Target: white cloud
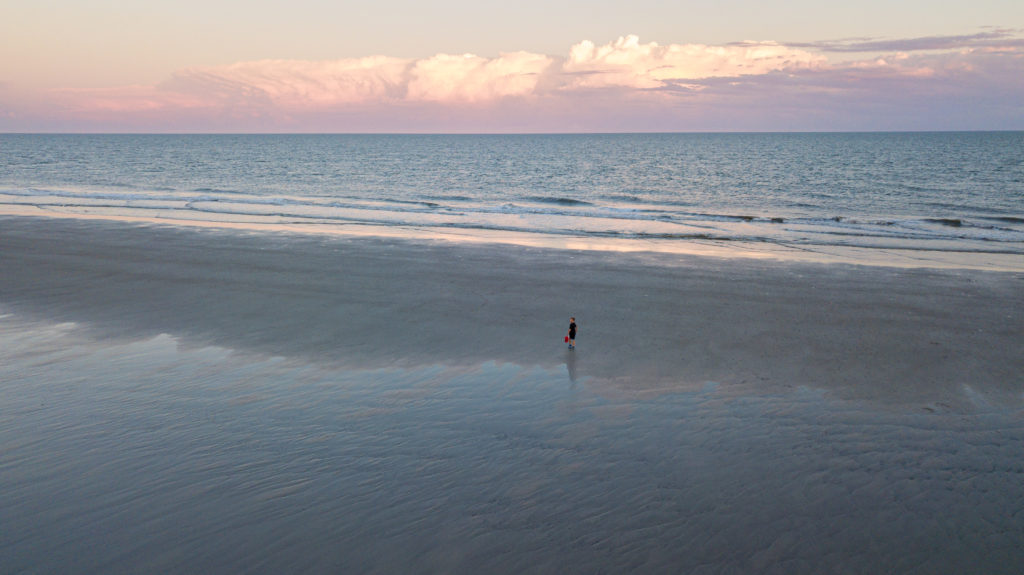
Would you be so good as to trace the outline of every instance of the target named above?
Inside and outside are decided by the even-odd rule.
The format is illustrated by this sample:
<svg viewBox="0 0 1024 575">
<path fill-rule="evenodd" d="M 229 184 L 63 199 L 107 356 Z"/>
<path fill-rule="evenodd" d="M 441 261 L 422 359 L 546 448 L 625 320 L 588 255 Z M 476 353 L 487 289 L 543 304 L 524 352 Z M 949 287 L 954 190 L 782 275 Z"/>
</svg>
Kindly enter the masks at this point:
<svg viewBox="0 0 1024 575">
<path fill-rule="evenodd" d="M 716 77 L 726 77 L 763 74 L 779 70 L 818 66 L 825 63 L 825 58 L 805 50 L 791 48 L 771 42 L 724 46 L 710 46 L 695 44 L 661 46 L 654 42 L 641 44 L 638 37 L 630 35 L 600 47 L 587 40 L 573 46 L 562 69 L 574 77 L 567 84 L 568 88 L 600 88 L 613 86 L 640 89 L 658 88 L 670 84 Z"/>
<path fill-rule="evenodd" d="M 489 59 L 469 54 L 458 56 L 441 54 L 428 59 L 417 61 L 412 69 L 406 97 L 410 101 L 459 102 L 480 102 L 515 96 L 525 96 L 533 94 L 542 76 L 555 60 L 551 57 L 525 52 L 516 52 Z"/>
</svg>

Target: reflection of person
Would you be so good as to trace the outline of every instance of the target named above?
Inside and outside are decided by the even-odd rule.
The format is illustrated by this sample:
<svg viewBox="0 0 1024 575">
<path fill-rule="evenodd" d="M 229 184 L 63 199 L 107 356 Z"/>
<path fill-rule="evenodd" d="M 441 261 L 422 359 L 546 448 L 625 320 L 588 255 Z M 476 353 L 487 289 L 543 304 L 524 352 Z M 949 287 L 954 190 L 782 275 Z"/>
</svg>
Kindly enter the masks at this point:
<svg viewBox="0 0 1024 575">
<path fill-rule="evenodd" d="M 568 334 L 569 340 L 569 344 L 568 349 L 575 349 L 575 340 L 577 328 L 574 317 L 570 318 L 570 322 Z"/>
</svg>

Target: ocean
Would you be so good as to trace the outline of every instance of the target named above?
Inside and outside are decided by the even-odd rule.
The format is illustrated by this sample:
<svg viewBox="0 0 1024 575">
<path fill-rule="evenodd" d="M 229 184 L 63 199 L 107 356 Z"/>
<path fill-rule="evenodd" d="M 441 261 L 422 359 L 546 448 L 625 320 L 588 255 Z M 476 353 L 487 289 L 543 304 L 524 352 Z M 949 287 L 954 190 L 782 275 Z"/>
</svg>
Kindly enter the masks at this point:
<svg viewBox="0 0 1024 575">
<path fill-rule="evenodd" d="M 285 224 L 323 232 L 339 231 L 389 235 L 399 231 L 427 236 L 526 237 L 660 251 L 684 250 L 694 244 L 782 247 L 809 251 L 842 248 L 1012 256 L 1024 255 L 1024 132 L 960 133 L 646 134 L 582 135 L 0 135 L 0 212 L 107 216 L 222 225 L 271 226 Z"/>
</svg>

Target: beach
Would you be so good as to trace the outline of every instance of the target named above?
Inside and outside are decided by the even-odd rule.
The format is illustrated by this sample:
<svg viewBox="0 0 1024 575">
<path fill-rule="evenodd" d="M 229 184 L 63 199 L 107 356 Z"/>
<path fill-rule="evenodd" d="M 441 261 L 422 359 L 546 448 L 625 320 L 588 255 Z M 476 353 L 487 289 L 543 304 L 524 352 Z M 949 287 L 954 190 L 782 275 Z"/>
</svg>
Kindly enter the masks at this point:
<svg viewBox="0 0 1024 575">
<path fill-rule="evenodd" d="M 799 572 L 1011 573 L 1024 557 L 1024 464 L 1024 273 L 939 269 L 438 241 L 9 216 L 0 220 L 0 320 L 4 452 L 2 571 L 323 572 Z M 576 351 L 562 343 L 571 315 L 579 325 Z"/>
<path fill-rule="evenodd" d="M 580 250 L 552 250 L 515 246 L 202 230 L 96 222 L 13 218 L 5 222 L 4 302 L 20 312 L 51 320 L 80 323 L 106 337 L 139 339 L 167 333 L 190 343 L 360 367 L 446 365 L 474 365 L 488 361 L 549 368 L 565 363 L 561 340 L 571 315 L 581 320 L 578 373 L 613 388 L 636 392 L 706 383 L 812 386 L 863 399 L 894 400 L 902 394 L 954 401 L 967 384 L 1007 399 L 1019 399 L 1024 338 L 1024 274 L 890 268 Z"/>
</svg>

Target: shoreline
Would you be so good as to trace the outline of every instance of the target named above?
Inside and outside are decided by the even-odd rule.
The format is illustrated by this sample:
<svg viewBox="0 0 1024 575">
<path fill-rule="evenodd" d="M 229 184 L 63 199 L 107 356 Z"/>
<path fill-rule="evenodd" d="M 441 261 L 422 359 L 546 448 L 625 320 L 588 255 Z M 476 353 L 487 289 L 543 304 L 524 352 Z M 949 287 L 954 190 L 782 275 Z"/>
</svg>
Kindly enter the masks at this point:
<svg viewBox="0 0 1024 575">
<path fill-rule="evenodd" d="M 397 226 L 360 223 L 314 223 L 283 220 L 279 222 L 246 220 L 222 221 L 86 212 L 61 212 L 36 206 L 9 206 L 0 209 L 0 221 L 10 218 L 34 218 L 44 220 L 73 220 L 198 229 L 221 230 L 259 234 L 291 234 L 345 238 L 370 238 L 419 242 L 447 242 L 455 244 L 493 245 L 633 254 L 648 252 L 682 257 L 693 256 L 729 259 L 769 260 L 784 263 L 846 264 L 888 268 L 966 270 L 1015 273 L 1024 271 L 1024 260 L 1019 253 L 960 249 L 928 249 L 890 246 L 848 246 L 829 244 L 804 244 L 781 241 L 752 241 L 693 237 L 681 239 L 637 238 L 607 238 L 468 228 L 427 228 L 410 225 Z"/>
<path fill-rule="evenodd" d="M 1018 273 L 900 268 L 655 253 L 631 253 L 405 239 L 291 234 L 85 220 L 0 217 L 0 305 L 5 311 L 51 323 L 73 322 L 102 338 L 148 339 L 167 333 L 185 346 L 218 346 L 325 365 L 358 368 L 479 365 L 489 361 L 564 370 L 606 393 L 655 394 L 717 385 L 763 392 L 805 386 L 853 399 L 926 408 L 937 404 L 970 408 L 972 392 L 988 397 L 992 403 L 1019 406 L 1024 400 L 1024 275 Z M 576 352 L 566 352 L 562 339 L 569 316 L 576 316 L 581 327 Z"/>
</svg>

